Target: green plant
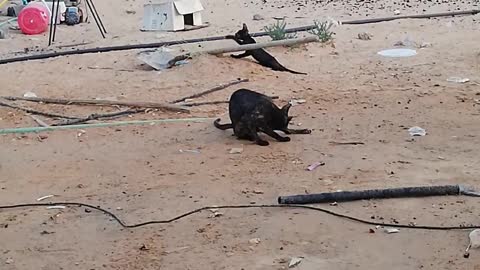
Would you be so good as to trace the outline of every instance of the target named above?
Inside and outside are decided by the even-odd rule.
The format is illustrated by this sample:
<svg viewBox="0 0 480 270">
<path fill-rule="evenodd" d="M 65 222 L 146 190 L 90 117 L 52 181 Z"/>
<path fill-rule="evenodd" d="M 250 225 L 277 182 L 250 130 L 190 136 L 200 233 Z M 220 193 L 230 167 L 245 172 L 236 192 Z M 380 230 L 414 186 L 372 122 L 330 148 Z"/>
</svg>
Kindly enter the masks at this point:
<svg viewBox="0 0 480 270">
<path fill-rule="evenodd" d="M 315 35 L 319 38 L 322 43 L 324 43 L 333 39 L 334 32 L 330 30 L 333 25 L 333 23 L 329 21 L 324 21 L 320 22 L 315 20 L 314 23 L 314 28 L 308 31 L 308 33 Z"/>
<path fill-rule="evenodd" d="M 287 33 L 286 30 L 286 22 L 283 20 L 277 20 L 274 24 L 267 26 L 264 27 L 264 29 L 271 38 L 273 40 L 280 40 L 296 38 L 296 34 L 294 33 Z"/>
</svg>

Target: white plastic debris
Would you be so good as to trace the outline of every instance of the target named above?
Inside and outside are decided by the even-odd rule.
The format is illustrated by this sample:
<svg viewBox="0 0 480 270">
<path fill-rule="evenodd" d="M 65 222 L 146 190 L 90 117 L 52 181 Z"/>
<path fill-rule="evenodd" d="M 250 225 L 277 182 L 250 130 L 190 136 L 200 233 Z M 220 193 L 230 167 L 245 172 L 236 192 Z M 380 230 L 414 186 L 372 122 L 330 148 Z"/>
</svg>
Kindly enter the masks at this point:
<svg viewBox="0 0 480 270">
<path fill-rule="evenodd" d="M 249 243 L 252 244 L 259 244 L 261 242 L 260 238 L 253 238 L 249 240 Z"/>
<path fill-rule="evenodd" d="M 179 152 L 182 153 L 191 153 L 200 154 L 200 151 L 198 150 L 194 150 L 196 149 L 192 150 L 184 150 L 180 149 Z"/>
<path fill-rule="evenodd" d="M 231 154 L 241 154 L 243 152 L 243 148 L 231 148 L 229 152 Z"/>
<path fill-rule="evenodd" d="M 54 197 L 54 195 L 47 195 L 36 199 L 37 201 L 41 201 L 46 199 Z"/>
<path fill-rule="evenodd" d="M 289 103 L 293 106 L 294 106 L 306 103 L 306 100 L 304 99 L 292 99 Z"/>
<path fill-rule="evenodd" d="M 417 54 L 416 50 L 403 48 L 398 48 L 400 49 L 390 49 L 379 51 L 378 54 L 385 57 L 399 58 L 400 57 L 409 57 L 414 56 Z"/>
<path fill-rule="evenodd" d="M 451 77 L 447 79 L 448 82 L 459 83 L 465 83 L 470 81 L 470 79 L 469 78 L 457 77 Z"/>
<path fill-rule="evenodd" d="M 312 171 L 316 169 L 317 167 L 325 165 L 325 163 L 323 162 L 316 162 L 307 167 L 308 172 L 309 171 Z"/>
<path fill-rule="evenodd" d="M 213 213 L 209 216 L 209 218 L 213 218 L 221 216 L 223 216 L 223 213 L 218 211 L 218 209 L 211 209 L 209 210 Z"/>
<path fill-rule="evenodd" d="M 470 232 L 469 236 L 470 242 L 470 248 L 477 249 L 475 248 L 480 248 L 480 229 L 476 229 L 471 232 Z"/>
<path fill-rule="evenodd" d="M 34 98 L 38 96 L 33 92 L 27 91 L 29 92 L 24 93 L 23 97 L 30 98 Z"/>
<path fill-rule="evenodd" d="M 388 234 L 396 233 L 400 232 L 400 230 L 395 228 L 385 228 L 384 231 Z"/>
<path fill-rule="evenodd" d="M 288 265 L 289 268 L 291 268 L 295 267 L 300 264 L 303 259 L 302 257 L 293 257 L 290 261 Z"/>
<path fill-rule="evenodd" d="M 50 210 L 51 209 L 64 209 L 67 207 L 60 205 L 56 205 L 52 206 L 49 206 L 45 208 L 48 209 Z"/>
<path fill-rule="evenodd" d="M 422 128 L 417 126 L 413 126 L 415 127 L 411 127 L 408 131 L 411 136 L 425 136 L 427 134 L 425 129 Z"/>
</svg>

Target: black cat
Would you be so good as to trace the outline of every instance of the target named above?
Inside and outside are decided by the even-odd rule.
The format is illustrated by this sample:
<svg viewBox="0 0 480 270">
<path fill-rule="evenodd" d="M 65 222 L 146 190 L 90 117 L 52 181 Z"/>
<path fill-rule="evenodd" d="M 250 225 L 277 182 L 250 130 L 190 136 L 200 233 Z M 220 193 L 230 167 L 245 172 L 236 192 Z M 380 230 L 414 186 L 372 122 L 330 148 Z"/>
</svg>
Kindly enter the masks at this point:
<svg viewBox="0 0 480 270">
<path fill-rule="evenodd" d="M 256 60 L 263 66 L 268 67 L 276 71 L 286 71 L 295 74 L 300 74 L 307 75 L 307 73 L 298 72 L 288 69 L 280 64 L 275 58 L 263 49 L 259 48 L 261 49 L 248 50 L 241 54 L 237 55 L 232 54 L 231 56 L 235 58 L 241 58 L 251 56 Z M 226 38 L 235 40 L 240 45 L 250 44 L 257 43 L 250 35 L 246 24 L 243 24 L 243 28 L 234 35 L 227 35 Z"/>
<path fill-rule="evenodd" d="M 292 117 L 287 115 L 292 104 L 288 104 L 280 108 L 275 105 L 270 97 L 264 95 L 247 89 L 239 89 L 232 94 L 229 103 L 229 114 L 232 123 L 226 124 L 220 124 L 220 119 L 216 119 L 214 122 L 215 127 L 225 130 L 233 127 L 234 135 L 240 139 L 244 139 L 254 141 L 257 145 L 266 146 L 270 144 L 266 141 L 261 139 L 257 132 L 262 132 L 272 137 L 281 142 L 286 142 L 290 141 L 290 137 L 284 137 L 275 132 L 276 129 L 282 131 L 286 134 L 310 134 L 311 130 L 307 129 L 297 130 L 287 128 Z"/>
</svg>

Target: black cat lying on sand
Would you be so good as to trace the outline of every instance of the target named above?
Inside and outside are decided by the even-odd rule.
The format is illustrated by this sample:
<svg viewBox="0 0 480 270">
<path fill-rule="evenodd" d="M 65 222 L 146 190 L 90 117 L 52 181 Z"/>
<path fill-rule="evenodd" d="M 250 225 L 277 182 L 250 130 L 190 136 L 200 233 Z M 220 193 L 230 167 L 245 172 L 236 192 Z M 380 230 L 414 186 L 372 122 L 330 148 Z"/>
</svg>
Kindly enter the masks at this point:
<svg viewBox="0 0 480 270">
<path fill-rule="evenodd" d="M 264 95 L 247 89 L 239 89 L 232 94 L 229 103 L 229 113 L 232 124 L 220 124 L 220 119 L 216 119 L 214 122 L 215 127 L 225 130 L 233 127 L 234 135 L 240 139 L 244 139 L 253 141 L 257 144 L 263 146 L 270 145 L 267 141 L 263 140 L 259 137 L 258 132 L 262 132 L 272 137 L 281 142 L 286 142 L 290 141 L 290 137 L 284 137 L 275 132 L 276 129 L 282 131 L 286 134 L 310 134 L 311 130 L 307 129 L 297 130 L 287 128 L 292 117 L 287 115 L 292 104 L 288 104 L 280 108 L 275 105 L 270 97 Z"/>
<path fill-rule="evenodd" d="M 241 58 L 251 56 L 256 60 L 263 66 L 268 67 L 276 71 L 286 71 L 295 74 L 299 74 L 308 75 L 305 73 L 299 72 L 288 69 L 280 64 L 274 57 L 264 50 L 260 48 L 261 49 L 248 50 L 241 54 L 237 55 L 231 55 L 232 57 L 237 58 Z M 234 35 L 230 35 L 226 36 L 227 39 L 231 39 L 235 40 L 238 44 L 243 45 L 257 43 L 250 35 L 247 28 L 246 24 L 243 24 L 243 28 Z"/>
</svg>

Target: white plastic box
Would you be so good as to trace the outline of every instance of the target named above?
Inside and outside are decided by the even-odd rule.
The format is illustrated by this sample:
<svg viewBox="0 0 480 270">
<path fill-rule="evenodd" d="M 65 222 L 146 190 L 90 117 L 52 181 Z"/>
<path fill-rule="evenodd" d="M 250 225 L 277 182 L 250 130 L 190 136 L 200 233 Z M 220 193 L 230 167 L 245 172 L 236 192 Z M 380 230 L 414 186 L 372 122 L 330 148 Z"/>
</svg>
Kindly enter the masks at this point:
<svg viewBox="0 0 480 270">
<path fill-rule="evenodd" d="M 202 25 L 202 20 L 201 13 L 204 9 L 200 1 L 201 0 L 159 0 L 154 3 L 146 4 L 144 6 L 144 14 L 142 31 L 175 31 L 184 30 L 186 25 L 189 26 L 198 26 Z"/>
</svg>

